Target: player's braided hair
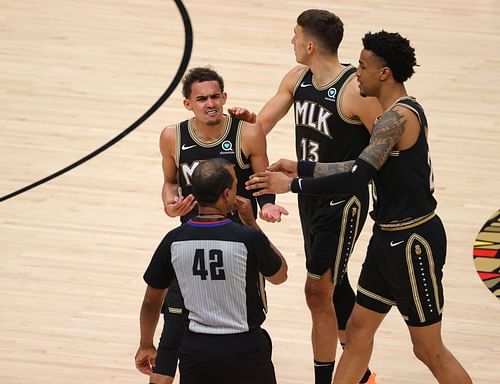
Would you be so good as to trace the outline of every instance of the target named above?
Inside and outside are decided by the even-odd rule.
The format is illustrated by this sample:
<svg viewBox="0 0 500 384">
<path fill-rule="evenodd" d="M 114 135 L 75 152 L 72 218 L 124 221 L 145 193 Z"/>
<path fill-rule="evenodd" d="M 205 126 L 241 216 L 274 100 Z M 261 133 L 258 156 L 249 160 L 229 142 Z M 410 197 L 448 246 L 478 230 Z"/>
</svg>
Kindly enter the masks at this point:
<svg viewBox="0 0 500 384">
<path fill-rule="evenodd" d="M 391 33 L 383 30 L 375 33 L 366 33 L 362 40 L 364 48 L 371 51 L 379 57 L 385 63 L 383 64 L 391 69 L 394 79 L 398 82 L 402 83 L 408 79 L 413 75 L 414 71 L 413 67 L 418 65 L 416 61 L 415 52 L 414 48 L 410 46 L 410 41 L 402 36 L 398 33 Z"/>
</svg>

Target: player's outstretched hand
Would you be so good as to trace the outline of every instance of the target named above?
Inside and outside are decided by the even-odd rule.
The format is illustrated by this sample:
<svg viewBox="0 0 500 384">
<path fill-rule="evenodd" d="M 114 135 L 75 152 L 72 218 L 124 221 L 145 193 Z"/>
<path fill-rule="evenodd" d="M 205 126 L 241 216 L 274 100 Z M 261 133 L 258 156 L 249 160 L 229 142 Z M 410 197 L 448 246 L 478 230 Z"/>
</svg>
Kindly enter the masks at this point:
<svg viewBox="0 0 500 384">
<path fill-rule="evenodd" d="M 155 365 L 156 354 L 156 350 L 154 346 L 146 347 L 142 347 L 140 346 L 136 353 L 135 358 L 135 365 L 138 370 L 142 373 L 148 375 L 152 375 L 152 369 Z"/>
<path fill-rule="evenodd" d="M 228 111 L 231 116 L 244 121 L 252 124 L 256 123 L 256 114 L 243 107 L 231 107 L 233 108 L 228 108 Z"/>
<path fill-rule="evenodd" d="M 261 209 L 259 213 L 259 217 L 264 220 L 272 223 L 281 221 L 281 216 L 284 215 L 288 215 L 289 213 L 285 208 L 279 205 L 274 204 L 270 203 L 266 203 Z"/>
<path fill-rule="evenodd" d="M 297 171 L 297 161 L 285 159 L 280 159 L 269 166 L 268 165 L 267 170 L 275 172 L 281 172 L 288 176 L 289 177 L 293 178 L 298 176 Z"/>
<path fill-rule="evenodd" d="M 190 194 L 186 197 L 176 197 L 173 202 L 167 204 L 164 208 L 166 214 L 171 217 L 181 216 L 185 215 L 191 211 L 195 207 L 197 203 L 193 195 Z"/>
<path fill-rule="evenodd" d="M 274 172 L 267 171 L 256 173 L 250 176 L 249 180 L 247 180 L 245 184 L 247 190 L 258 190 L 253 192 L 253 196 L 258 196 L 266 194 L 281 194 L 290 191 L 290 185 L 293 178 L 289 177 L 283 173 L 279 172 Z"/>
</svg>

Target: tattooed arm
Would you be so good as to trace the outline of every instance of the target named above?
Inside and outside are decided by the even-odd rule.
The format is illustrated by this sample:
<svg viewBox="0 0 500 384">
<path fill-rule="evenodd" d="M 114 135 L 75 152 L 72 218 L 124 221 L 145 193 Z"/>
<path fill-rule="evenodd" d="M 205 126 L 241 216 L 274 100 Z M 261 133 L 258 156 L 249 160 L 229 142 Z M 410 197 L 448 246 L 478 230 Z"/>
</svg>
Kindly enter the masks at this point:
<svg viewBox="0 0 500 384">
<path fill-rule="evenodd" d="M 383 114 L 376 122 L 373 128 L 370 143 L 360 155 L 359 158 L 365 161 L 371 165 L 378 171 L 388 158 L 389 154 L 395 145 L 399 140 L 405 129 L 405 117 L 395 109 L 392 109 Z M 330 163 L 315 163 L 313 169 L 311 163 L 307 164 L 299 164 L 298 171 L 300 176 L 310 176 L 317 178 L 341 173 L 350 172 L 355 163 L 355 159 L 350 161 Z"/>
<path fill-rule="evenodd" d="M 382 114 L 375 124 L 373 128 L 369 146 L 364 149 L 358 158 L 365 161 L 378 170 L 380 169 L 387 159 L 390 153 L 402 136 L 405 130 L 406 119 L 403 114 L 400 113 L 396 107 Z"/>
<path fill-rule="evenodd" d="M 402 137 L 406 129 L 406 120 L 405 113 L 397 106 L 382 115 L 374 125 L 369 145 L 363 151 L 355 161 L 332 163 L 317 163 L 301 161 L 298 163 L 297 170 L 300 177 L 309 177 L 291 179 L 278 172 L 262 172 L 252 175 L 256 177 L 246 189 L 262 189 L 254 193 L 254 197 L 266 193 L 283 193 L 291 190 L 296 193 L 319 194 L 354 194 L 366 186 L 386 161 L 390 153 Z"/>
<path fill-rule="evenodd" d="M 313 177 L 316 178 L 330 175 L 340 173 L 344 173 L 350 171 L 356 160 L 350 160 L 350 161 L 331 163 L 316 163 L 314 170 Z"/>
<path fill-rule="evenodd" d="M 369 145 L 364 149 L 356 161 L 343 162 L 339 163 L 317 163 L 314 169 L 314 179 L 294 179 L 290 186 L 292 191 L 313 194 L 348 193 L 354 193 L 366 185 L 383 165 L 387 159 L 390 153 L 401 138 L 405 130 L 406 119 L 397 106 L 394 108 L 384 113 L 376 122 L 373 129 Z"/>
</svg>

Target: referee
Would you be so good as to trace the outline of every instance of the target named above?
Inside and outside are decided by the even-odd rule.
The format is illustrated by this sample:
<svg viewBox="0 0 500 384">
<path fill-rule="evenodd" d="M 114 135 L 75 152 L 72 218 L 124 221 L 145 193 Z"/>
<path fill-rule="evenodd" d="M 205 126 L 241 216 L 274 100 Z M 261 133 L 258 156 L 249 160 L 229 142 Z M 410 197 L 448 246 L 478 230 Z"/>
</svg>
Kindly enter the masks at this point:
<svg viewBox="0 0 500 384">
<path fill-rule="evenodd" d="M 247 383 L 271 384 L 276 382 L 271 356 L 272 347 L 270 338 L 266 331 L 260 327 L 265 319 L 266 303 L 263 277 L 273 284 L 283 283 L 287 277 L 287 265 L 281 254 L 261 231 L 255 220 L 249 200 L 236 196 L 237 181 L 233 165 L 221 157 L 202 162 L 195 170 L 192 179 L 193 194 L 199 205 L 199 214 L 167 234 L 158 246 L 144 275 L 147 286 L 140 314 L 141 341 L 135 359 L 137 369 L 146 374 L 151 374 L 156 355 L 153 339 L 162 304 L 170 282 L 176 277 L 189 314 L 189 325 L 180 348 L 180 384 Z M 227 219 L 224 215 L 236 209 L 244 226 Z"/>
</svg>

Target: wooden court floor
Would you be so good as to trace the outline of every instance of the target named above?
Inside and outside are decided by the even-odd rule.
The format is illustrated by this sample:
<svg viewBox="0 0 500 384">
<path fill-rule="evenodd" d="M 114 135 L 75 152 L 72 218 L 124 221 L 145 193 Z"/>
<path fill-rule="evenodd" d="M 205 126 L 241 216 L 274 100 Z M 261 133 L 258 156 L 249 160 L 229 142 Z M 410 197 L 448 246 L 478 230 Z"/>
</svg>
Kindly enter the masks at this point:
<svg viewBox="0 0 500 384">
<path fill-rule="evenodd" d="M 185 0 L 194 30 L 194 46 L 190 66 L 211 65 L 224 76 L 229 97 L 228 106 L 242 105 L 257 111 L 274 92 L 284 73 L 295 64 L 290 40 L 297 15 L 306 8 L 327 8 L 338 14 L 345 22 L 345 36 L 340 52 L 342 61 L 357 63 L 363 33 L 383 29 L 400 32 L 413 42 L 420 66 L 407 88 L 425 106 L 430 126 L 430 142 L 439 204 L 438 211 L 446 225 L 449 244 L 444 283 L 446 300 L 443 327 L 444 340 L 478 384 L 499 383 L 498 366 L 500 359 L 500 304 L 477 277 L 472 257 L 472 244 L 483 223 L 499 208 L 500 168 L 500 4 L 497 0 L 455 1 L 352 0 L 218 1 Z M 110 149 L 62 176 L 0 204 L 0 384 L 31 383 L 147 383 L 147 379 L 135 370 L 133 360 L 139 337 L 138 316 L 144 290 L 142 273 L 162 235 L 178 223 L 163 214 L 160 194 L 162 179 L 157 141 L 163 126 L 187 118 L 179 87 L 154 115 Z M 173 0 L 92 0 L 0 1 L 0 197 L 13 192 L 78 160 L 125 130 L 154 103 L 170 83 L 178 67 L 184 46 L 183 24 Z M 304 268 L 300 230 L 294 195 L 282 195 L 278 201 L 291 211 L 281 224 L 262 224 L 267 234 L 289 259 L 289 280 L 282 286 L 268 288 L 270 311 L 265 325 L 273 337 L 276 372 L 280 384 L 311 383 L 312 379 L 309 314 L 303 297 Z M 378 374 L 380 384 L 422 384 L 435 382 L 424 366 L 412 355 L 408 333 L 396 310 L 390 312 L 378 333 L 371 365 Z M 293 118 L 288 114 L 268 137 L 269 160 L 293 156 Z M 371 229 L 367 222 L 350 263 L 350 280 L 356 281 Z"/>
</svg>

